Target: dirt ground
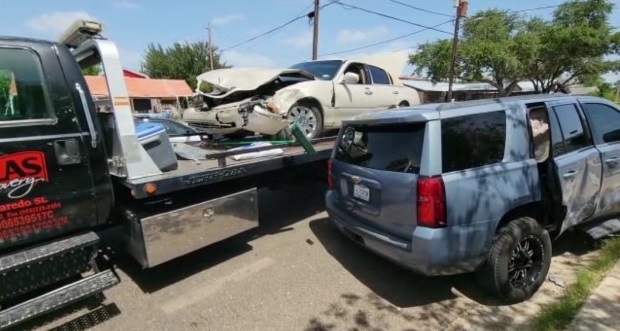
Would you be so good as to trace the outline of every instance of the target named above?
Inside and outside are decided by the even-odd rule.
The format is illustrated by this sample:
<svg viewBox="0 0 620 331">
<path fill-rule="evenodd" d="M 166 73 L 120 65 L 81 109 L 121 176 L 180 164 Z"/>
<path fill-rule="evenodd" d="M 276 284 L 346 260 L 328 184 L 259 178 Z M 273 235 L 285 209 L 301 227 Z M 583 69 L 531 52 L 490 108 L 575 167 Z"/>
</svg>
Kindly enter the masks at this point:
<svg viewBox="0 0 620 331">
<path fill-rule="evenodd" d="M 577 270 L 596 254 L 593 242 L 580 233 L 567 234 L 555 241 L 553 261 L 549 277 L 539 292 L 529 302 L 508 306 L 499 305 L 477 288 L 471 275 L 429 278 L 416 275 L 376 256 L 343 237 L 325 216 L 323 198 L 324 187 L 307 185 L 260 193 L 261 228 L 214 245 L 150 270 L 141 270 L 135 263 L 118 252 L 122 248 L 113 240 L 109 241 L 122 283 L 106 292 L 103 299 L 84 302 L 19 327 L 20 330 L 311 330 L 370 330 L 527 330 L 526 323 L 541 305 L 558 297 L 565 286 L 573 281 Z"/>
</svg>

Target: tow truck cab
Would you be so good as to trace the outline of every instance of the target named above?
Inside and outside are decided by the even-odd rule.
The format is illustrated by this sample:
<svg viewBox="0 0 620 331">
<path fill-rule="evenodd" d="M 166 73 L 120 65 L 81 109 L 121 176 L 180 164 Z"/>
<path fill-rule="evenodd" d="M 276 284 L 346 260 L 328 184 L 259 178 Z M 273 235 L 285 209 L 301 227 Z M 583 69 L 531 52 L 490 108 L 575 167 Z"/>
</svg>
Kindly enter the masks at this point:
<svg viewBox="0 0 620 331">
<path fill-rule="evenodd" d="M 119 280 L 111 270 L 99 271 L 96 263 L 98 236 L 95 230 L 111 220 L 114 201 L 112 180 L 109 174 L 108 159 L 101 126 L 81 70 L 69 49 L 60 43 L 22 38 L 0 37 L 0 329 L 14 325 L 37 315 L 54 310 L 115 285 Z M 81 274 L 79 281 L 70 280 Z M 52 290 L 40 292 L 51 286 Z"/>
</svg>

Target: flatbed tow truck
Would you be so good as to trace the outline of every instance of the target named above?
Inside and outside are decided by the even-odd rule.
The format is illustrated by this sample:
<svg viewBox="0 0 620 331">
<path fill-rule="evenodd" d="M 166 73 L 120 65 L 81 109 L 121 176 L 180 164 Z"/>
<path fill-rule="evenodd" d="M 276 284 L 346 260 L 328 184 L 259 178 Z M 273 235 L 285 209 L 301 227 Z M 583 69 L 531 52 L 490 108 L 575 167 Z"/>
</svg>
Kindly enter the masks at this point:
<svg viewBox="0 0 620 331">
<path fill-rule="evenodd" d="M 0 88 L 5 87 L 0 96 L 0 256 L 0 331 L 105 291 L 120 281 L 112 268 L 103 268 L 98 245 L 101 231 L 116 226 L 122 229 L 128 253 L 144 268 L 151 268 L 221 240 L 258 227 L 258 188 L 272 186 L 293 176 L 311 178 L 327 172 L 326 162 L 333 147 L 333 137 L 309 141 L 292 125 L 298 143 L 242 149 L 223 149 L 207 135 L 199 145 L 172 146 L 166 135 L 149 126 L 147 135 L 134 123 L 117 48 L 113 42 L 101 36 L 102 24 L 90 21 L 76 21 L 57 42 L 0 36 Z M 106 78 L 110 111 L 99 113 L 80 69 L 99 64 Z M 235 161 L 231 156 L 281 147 L 281 155 Z M 185 159 L 175 156 L 191 151 Z"/>
</svg>

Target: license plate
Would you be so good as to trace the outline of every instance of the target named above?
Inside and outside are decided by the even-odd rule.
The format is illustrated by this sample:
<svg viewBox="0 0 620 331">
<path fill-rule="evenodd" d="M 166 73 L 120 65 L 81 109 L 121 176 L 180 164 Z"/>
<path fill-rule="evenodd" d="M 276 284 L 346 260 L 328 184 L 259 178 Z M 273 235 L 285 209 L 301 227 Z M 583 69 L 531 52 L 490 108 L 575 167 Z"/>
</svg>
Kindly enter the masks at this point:
<svg viewBox="0 0 620 331">
<path fill-rule="evenodd" d="M 358 198 L 365 201 L 369 201 L 370 199 L 370 193 L 369 188 L 361 185 L 354 185 L 353 188 L 353 193 L 354 197 Z"/>
</svg>

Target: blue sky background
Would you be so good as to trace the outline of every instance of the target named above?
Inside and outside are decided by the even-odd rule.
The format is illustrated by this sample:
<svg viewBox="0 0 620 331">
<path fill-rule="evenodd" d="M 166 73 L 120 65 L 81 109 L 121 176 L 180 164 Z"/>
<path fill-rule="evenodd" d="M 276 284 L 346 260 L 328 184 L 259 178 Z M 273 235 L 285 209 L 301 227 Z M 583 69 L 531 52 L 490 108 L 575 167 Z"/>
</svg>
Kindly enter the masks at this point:
<svg viewBox="0 0 620 331">
<path fill-rule="evenodd" d="M 101 0 L 97 1 L 59 0 L 34 0 L 28 1 L 0 0 L 1 9 L 0 34 L 55 39 L 75 18 L 88 18 L 100 20 L 106 24 L 107 29 L 104 35 L 116 42 L 120 50 L 124 66 L 129 69 L 139 69 L 143 51 L 150 41 L 167 45 L 177 41 L 205 40 L 207 36 L 206 23 L 212 22 L 214 43 L 221 49 L 225 49 L 266 31 L 311 10 L 312 0 L 228 0 L 224 1 L 194 0 L 175 1 L 165 0 Z M 345 51 L 420 30 L 420 27 L 333 4 L 321 10 L 320 25 L 319 56 Z M 311 59 L 312 27 L 308 19 L 303 18 L 274 33 L 238 47 L 227 50 L 222 55 L 225 61 L 236 66 L 288 66 L 294 63 Z M 451 19 L 445 16 L 415 10 L 387 0 L 341 0 L 343 2 L 396 17 L 425 26 L 433 26 Z M 345 57 L 384 51 L 413 49 L 417 44 L 439 38 L 450 38 L 450 34 L 429 30 L 402 39 L 377 46 L 336 55 Z M 560 4 L 563 0 L 521 0 L 517 1 L 491 0 L 469 0 L 469 14 L 492 7 L 520 10 Z M 454 15 L 454 0 L 398 0 L 408 4 L 448 15 Z M 620 1 L 615 0 L 616 6 L 612 18 L 612 24 L 620 26 Z M 548 18 L 554 9 L 533 10 L 526 13 Z M 436 28 L 447 32 L 454 30 L 451 22 Z M 614 80 L 620 77 L 608 75 L 607 79 Z M 330 0 L 321 0 L 325 4 Z"/>
</svg>

